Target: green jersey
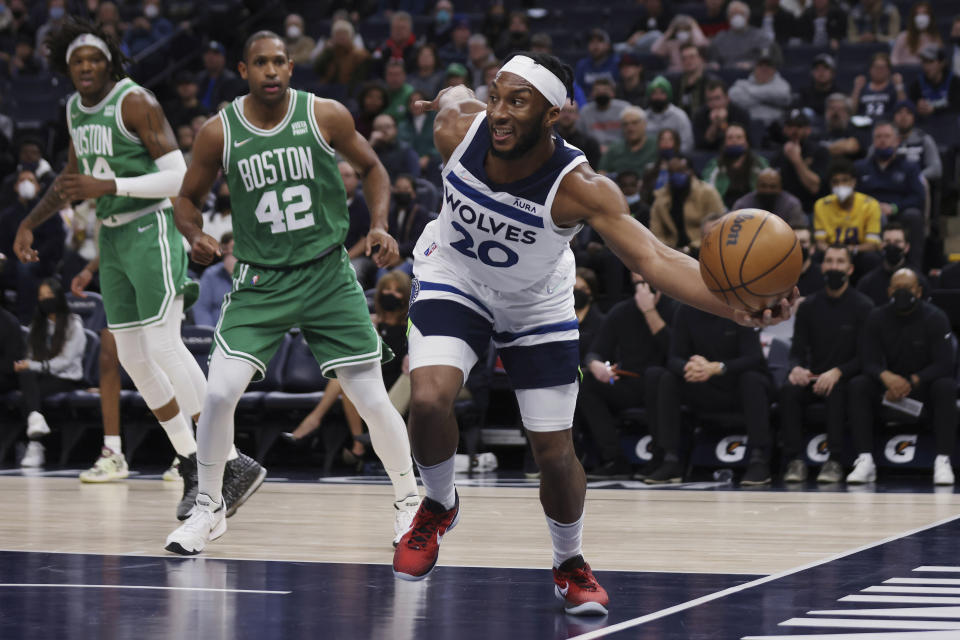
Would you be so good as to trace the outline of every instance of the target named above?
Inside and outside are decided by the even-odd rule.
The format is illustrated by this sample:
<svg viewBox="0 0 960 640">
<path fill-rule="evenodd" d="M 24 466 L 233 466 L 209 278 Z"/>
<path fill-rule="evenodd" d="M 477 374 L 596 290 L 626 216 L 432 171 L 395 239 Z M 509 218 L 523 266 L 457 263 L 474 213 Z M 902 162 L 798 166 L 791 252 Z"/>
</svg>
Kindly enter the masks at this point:
<svg viewBox="0 0 960 640">
<path fill-rule="evenodd" d="M 140 139 L 124 125 L 121 106 L 125 96 L 134 91 L 145 91 L 131 79 L 125 78 L 116 83 L 112 90 L 97 105 L 90 107 L 83 106 L 79 93 L 74 93 L 69 99 L 67 105 L 67 124 L 81 173 L 105 180 L 126 177 L 133 177 L 157 172 L 157 166 Z M 114 215 L 150 211 L 172 206 L 167 198 L 138 198 L 115 195 L 104 195 L 97 200 L 96 213 L 98 218 L 103 219 Z"/>
<path fill-rule="evenodd" d="M 235 243 L 234 254 L 241 262 L 272 267 L 288 267 L 308 262 L 330 248 L 344 243 L 349 224 L 346 195 L 333 150 L 323 137 L 315 119 L 313 94 L 290 89 L 287 113 L 281 122 L 270 130 L 258 129 L 244 117 L 243 110 L 247 96 L 241 96 L 219 112 L 224 134 L 222 162 L 229 186 Z"/>
</svg>

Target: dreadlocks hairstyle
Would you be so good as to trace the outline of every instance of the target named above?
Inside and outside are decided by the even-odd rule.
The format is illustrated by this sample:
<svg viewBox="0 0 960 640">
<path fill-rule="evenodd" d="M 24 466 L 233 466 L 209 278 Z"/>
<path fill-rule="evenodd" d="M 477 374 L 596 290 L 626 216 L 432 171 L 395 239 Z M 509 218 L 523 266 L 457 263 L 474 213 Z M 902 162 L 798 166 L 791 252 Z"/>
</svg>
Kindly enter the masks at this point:
<svg viewBox="0 0 960 640">
<path fill-rule="evenodd" d="M 506 64 L 509 60 L 518 55 L 526 56 L 550 71 L 562 82 L 567 91 L 568 96 L 568 100 L 573 100 L 574 92 L 573 84 L 574 74 L 570 66 L 561 61 L 560 59 L 552 55 L 544 53 L 536 53 L 525 51 L 519 51 L 511 54 L 504 59 L 503 64 Z"/>
<path fill-rule="evenodd" d="M 92 34 L 106 42 L 112 58 L 108 63 L 111 67 L 111 78 L 116 81 L 127 76 L 124 67 L 129 61 L 112 37 L 102 30 L 100 26 L 84 19 L 70 16 L 58 31 L 49 33 L 44 41 L 49 51 L 48 58 L 50 67 L 63 74 L 69 76 L 69 66 L 66 59 L 66 53 L 71 43 L 78 37 L 84 34 Z"/>
</svg>

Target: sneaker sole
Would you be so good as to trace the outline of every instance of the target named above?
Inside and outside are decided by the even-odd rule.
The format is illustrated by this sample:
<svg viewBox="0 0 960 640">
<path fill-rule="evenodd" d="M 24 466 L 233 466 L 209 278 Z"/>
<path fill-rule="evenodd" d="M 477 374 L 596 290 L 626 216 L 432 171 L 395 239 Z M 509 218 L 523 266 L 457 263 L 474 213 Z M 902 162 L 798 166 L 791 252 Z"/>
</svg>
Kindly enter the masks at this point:
<svg viewBox="0 0 960 640">
<path fill-rule="evenodd" d="M 264 481 L 267 474 L 267 469 L 261 466 L 258 476 L 248 488 L 234 504 L 229 507 L 226 513 L 226 517 L 229 518 L 233 516 L 239 508 L 241 506 L 260 488 Z"/>
<path fill-rule="evenodd" d="M 107 477 L 101 476 L 84 476 L 82 473 L 79 478 L 82 483 L 89 484 L 97 484 L 108 483 L 113 481 L 127 479 L 129 476 L 129 471 L 122 474 L 114 474 Z"/>
<path fill-rule="evenodd" d="M 202 548 L 194 551 L 188 550 L 183 547 L 177 542 L 171 542 L 165 546 L 165 550 L 179 555 L 188 556 L 196 556 L 204 550 Z M 214 541 L 225 534 L 227 529 L 225 517 L 221 522 L 211 533 L 207 541 L 210 542 Z"/>
<path fill-rule="evenodd" d="M 767 478 L 763 480 L 751 481 L 741 481 L 741 486 L 760 486 L 767 485 L 771 484 L 772 480 L 771 478 Z"/>
<path fill-rule="evenodd" d="M 608 610 L 603 604 L 593 601 L 589 601 L 573 606 L 568 606 L 568 603 L 558 588 L 555 584 L 555 595 L 557 599 L 564 603 L 564 610 L 566 614 L 577 616 L 603 616 L 608 614 Z"/>
<path fill-rule="evenodd" d="M 682 477 L 674 477 L 662 480 L 653 479 L 648 477 L 643 479 L 643 483 L 651 485 L 672 484 L 677 484 L 682 482 Z"/>
<path fill-rule="evenodd" d="M 416 575 L 400 572 L 394 569 L 394 574 L 396 578 L 412 582 L 419 581 L 427 578 L 435 567 L 439 558 L 439 552 L 436 560 L 422 575 Z M 459 508 L 451 524 L 445 531 L 443 536 L 440 536 L 440 540 L 455 527 L 459 520 Z"/>
</svg>

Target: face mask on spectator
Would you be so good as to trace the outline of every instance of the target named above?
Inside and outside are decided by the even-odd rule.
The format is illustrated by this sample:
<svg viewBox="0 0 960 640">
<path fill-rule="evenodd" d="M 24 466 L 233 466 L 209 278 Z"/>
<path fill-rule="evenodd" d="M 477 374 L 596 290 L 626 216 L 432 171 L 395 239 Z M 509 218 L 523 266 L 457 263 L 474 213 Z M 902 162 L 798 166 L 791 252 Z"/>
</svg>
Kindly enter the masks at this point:
<svg viewBox="0 0 960 640">
<path fill-rule="evenodd" d="M 380 300 L 380 305 L 383 310 L 390 312 L 398 310 L 402 308 L 403 304 L 401 297 L 393 294 L 382 294 Z"/>
<path fill-rule="evenodd" d="M 300 27 L 296 25 L 290 25 L 286 30 L 286 34 L 288 39 L 293 40 L 297 39 L 302 35 L 302 31 Z"/>
<path fill-rule="evenodd" d="M 604 94 L 600 94 L 595 98 L 595 102 L 602 108 L 606 108 L 610 104 L 611 96 Z"/>
<path fill-rule="evenodd" d="M 779 193 L 760 193 L 758 192 L 756 196 L 757 201 L 761 208 L 768 210 L 772 210 L 775 206 L 779 198 Z"/>
<path fill-rule="evenodd" d="M 914 19 L 914 23 L 917 29 L 923 31 L 929 26 L 930 22 L 930 16 L 926 14 L 917 14 Z"/>
<path fill-rule="evenodd" d="M 833 193 L 840 202 L 846 202 L 849 197 L 853 194 L 853 187 L 846 185 L 839 185 L 832 188 Z"/>
<path fill-rule="evenodd" d="M 891 266 L 896 266 L 900 264 L 904 257 L 904 249 L 896 245 L 887 245 L 883 248 L 884 262 Z"/>
<path fill-rule="evenodd" d="M 57 309 L 57 304 L 56 299 L 52 298 L 46 298 L 38 301 L 38 307 L 40 311 L 43 315 L 50 315 L 55 313 Z"/>
<path fill-rule="evenodd" d="M 891 301 L 897 313 L 901 315 L 909 315 L 918 307 L 918 300 L 911 290 L 904 288 L 900 288 L 893 291 L 891 297 Z"/>
<path fill-rule="evenodd" d="M 805 262 L 809 259 L 810 255 L 810 248 L 808 247 L 801 247 L 801 249 L 802 261 Z"/>
<path fill-rule="evenodd" d="M 670 175 L 670 182 L 672 187 L 679 190 L 688 187 L 690 181 L 689 174 L 685 172 L 672 172 Z"/>
<path fill-rule="evenodd" d="M 159 17 L 159 6 L 151 4 L 144 7 L 144 14 L 147 18 L 152 19 Z"/>
<path fill-rule="evenodd" d="M 887 160 L 893 157 L 896 152 L 896 147 L 889 147 L 887 148 L 875 148 L 875 152 L 878 157 L 883 160 Z"/>
<path fill-rule="evenodd" d="M 37 194 L 37 187 L 31 180 L 25 180 L 18 183 L 17 188 L 18 195 L 25 200 L 32 200 Z"/>
<path fill-rule="evenodd" d="M 65 9 L 62 7 L 51 7 L 49 11 L 49 17 L 53 20 L 59 20 L 63 18 L 65 14 Z"/>
<path fill-rule="evenodd" d="M 687 30 L 683 30 L 676 33 L 676 38 L 680 43 L 684 43 L 689 41 L 691 37 L 691 32 Z"/>
<path fill-rule="evenodd" d="M 825 283 L 827 288 L 835 291 L 841 289 L 848 280 L 848 274 L 844 271 L 835 269 L 831 269 L 824 272 Z"/>
<path fill-rule="evenodd" d="M 660 149 L 660 158 L 666 160 L 673 158 L 676 154 L 675 149 L 671 148 L 665 149 Z"/>
<path fill-rule="evenodd" d="M 445 9 L 442 9 L 437 11 L 435 15 L 435 19 L 438 24 L 446 24 L 450 22 L 451 18 L 450 12 Z"/>
<path fill-rule="evenodd" d="M 590 300 L 590 296 L 587 292 L 580 289 L 574 289 L 573 296 L 574 294 L 574 306 L 576 310 L 580 310 L 584 308 L 589 304 Z"/>
<path fill-rule="evenodd" d="M 639 193 L 631 195 L 626 195 L 625 198 L 627 202 L 631 206 L 639 202 L 641 197 Z"/>
<path fill-rule="evenodd" d="M 649 103 L 651 108 L 654 112 L 661 113 L 667 108 L 668 103 L 667 99 L 659 98 L 657 99 L 651 99 Z"/>
<path fill-rule="evenodd" d="M 728 158 L 738 158 L 744 154 L 746 150 L 745 145 L 728 145 L 724 147 L 724 155 Z"/>
<path fill-rule="evenodd" d="M 412 197 L 410 193 L 404 192 L 399 192 L 394 194 L 394 200 L 398 206 L 404 208 L 409 207 L 412 201 Z"/>
<path fill-rule="evenodd" d="M 732 29 L 736 30 L 740 30 L 744 28 L 747 24 L 747 20 L 745 16 L 741 14 L 736 14 L 730 18 L 730 25 Z"/>
<path fill-rule="evenodd" d="M 231 209 L 231 203 L 229 195 L 217 195 L 215 202 L 215 210 L 222 213 Z"/>
</svg>

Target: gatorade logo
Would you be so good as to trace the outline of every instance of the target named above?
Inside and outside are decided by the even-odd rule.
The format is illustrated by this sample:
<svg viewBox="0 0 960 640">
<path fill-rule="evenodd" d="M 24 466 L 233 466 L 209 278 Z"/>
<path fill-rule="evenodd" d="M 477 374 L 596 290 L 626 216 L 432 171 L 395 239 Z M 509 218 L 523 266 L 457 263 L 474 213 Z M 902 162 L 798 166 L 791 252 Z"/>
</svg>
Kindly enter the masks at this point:
<svg viewBox="0 0 960 640">
<path fill-rule="evenodd" d="M 884 452 L 886 457 L 891 463 L 902 464 L 913 461 L 915 456 L 917 436 L 914 434 L 903 434 L 895 436 L 887 441 Z"/>
<path fill-rule="evenodd" d="M 733 463 L 742 461 L 745 457 L 748 440 L 747 436 L 743 435 L 737 435 L 733 436 L 729 436 L 721 440 L 717 445 L 715 450 L 715 454 L 718 460 L 725 463 Z"/>
<path fill-rule="evenodd" d="M 753 214 L 740 214 L 735 217 L 734 221 L 729 230 L 727 235 L 726 244 L 728 246 L 737 244 L 740 230 L 742 229 L 743 223 L 753 218 Z"/>
<path fill-rule="evenodd" d="M 808 443 L 806 452 L 809 459 L 815 463 L 825 463 L 829 458 L 829 450 L 827 444 L 827 434 L 819 434 L 811 439 Z"/>
<path fill-rule="evenodd" d="M 644 462 L 650 461 L 653 457 L 652 448 L 652 436 L 646 435 L 638 440 L 635 447 L 635 453 L 638 459 Z"/>
</svg>

